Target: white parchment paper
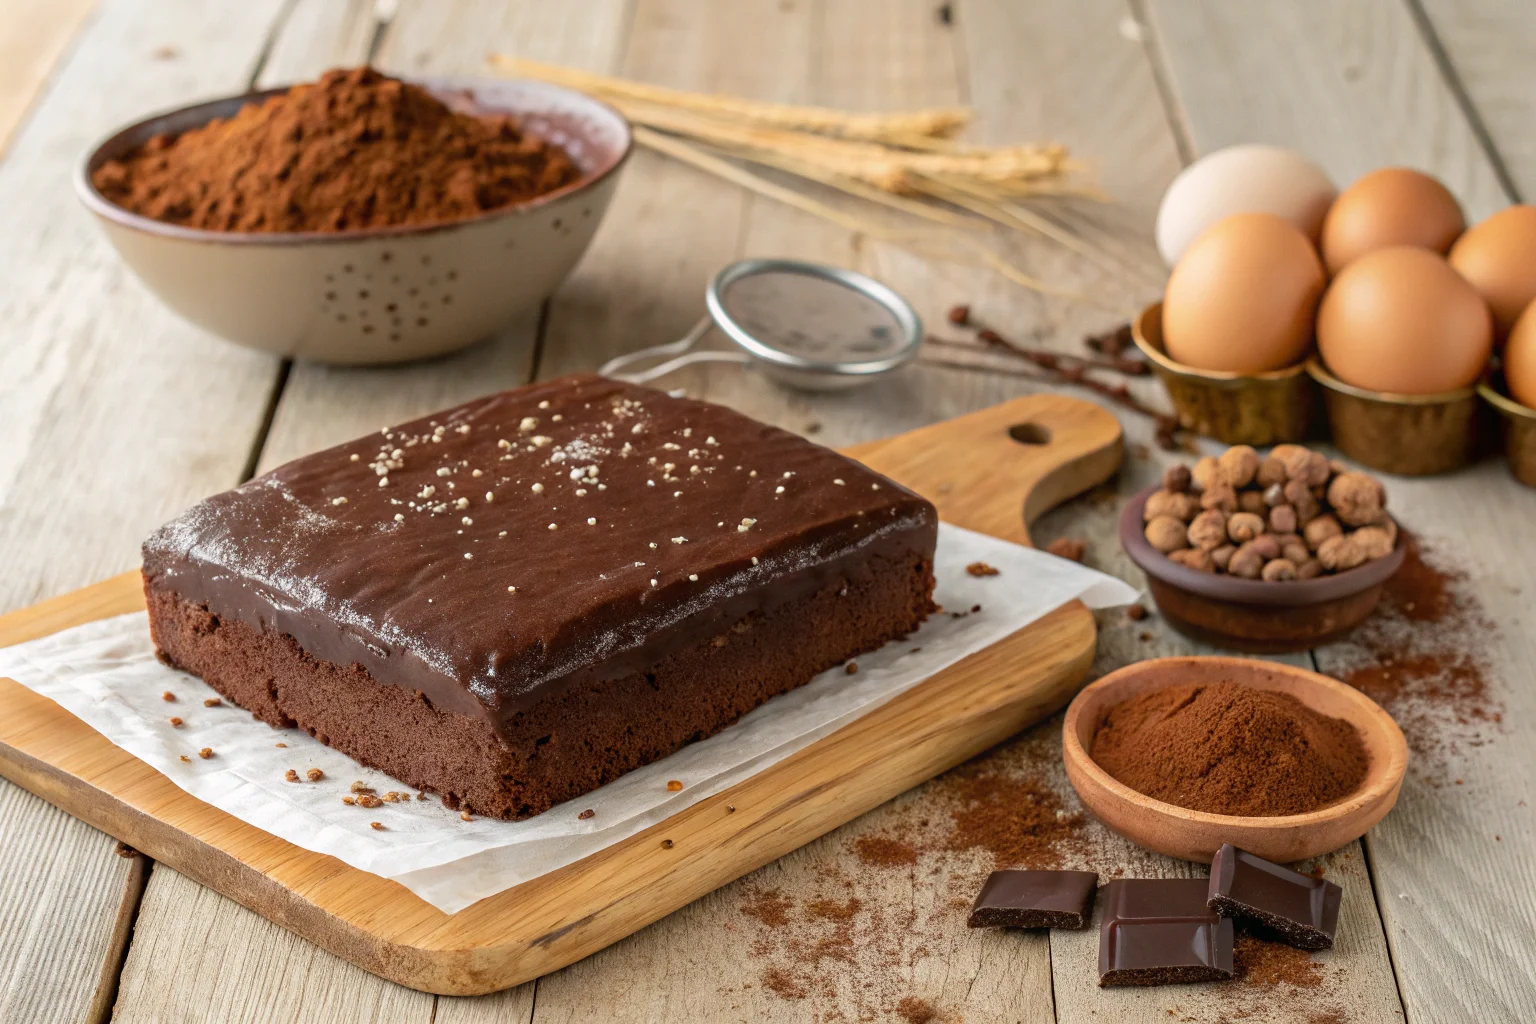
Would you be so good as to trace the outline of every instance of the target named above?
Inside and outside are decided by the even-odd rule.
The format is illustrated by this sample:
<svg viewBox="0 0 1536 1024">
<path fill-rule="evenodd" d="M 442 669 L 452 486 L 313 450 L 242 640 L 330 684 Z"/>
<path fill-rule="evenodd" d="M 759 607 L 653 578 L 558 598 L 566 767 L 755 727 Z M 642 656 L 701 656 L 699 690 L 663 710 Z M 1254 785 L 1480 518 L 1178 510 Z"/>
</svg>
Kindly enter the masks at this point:
<svg viewBox="0 0 1536 1024">
<path fill-rule="evenodd" d="M 406 787 L 295 730 L 275 731 L 236 706 L 203 706 L 218 693 L 196 678 L 168 668 L 155 659 L 144 612 L 105 619 L 0 651 L 0 673 L 55 701 L 197 798 L 300 847 L 336 857 L 352 866 L 396 881 L 444 912 L 453 913 L 493 893 L 577 861 L 732 786 L 843 726 L 965 656 L 996 642 L 1076 597 L 1093 609 L 1131 602 L 1137 593 L 1123 582 L 1075 563 L 946 524 L 939 529 L 936 601 L 945 608 L 911 637 L 859 658 L 857 674 L 833 668 L 802 688 L 774 699 L 719 734 L 635 771 L 600 789 L 520 823 L 486 819 L 465 820 L 436 801 L 408 799 L 370 809 L 342 803 L 356 779 L 383 793 Z M 996 576 L 972 577 L 964 567 L 980 560 L 1000 570 Z M 325 773 L 321 781 L 286 782 L 285 771 L 295 769 L 302 780 L 310 767 Z M 685 784 L 680 792 L 668 792 L 669 779 Z M 204 746 L 215 751 L 206 761 L 196 754 Z"/>
</svg>

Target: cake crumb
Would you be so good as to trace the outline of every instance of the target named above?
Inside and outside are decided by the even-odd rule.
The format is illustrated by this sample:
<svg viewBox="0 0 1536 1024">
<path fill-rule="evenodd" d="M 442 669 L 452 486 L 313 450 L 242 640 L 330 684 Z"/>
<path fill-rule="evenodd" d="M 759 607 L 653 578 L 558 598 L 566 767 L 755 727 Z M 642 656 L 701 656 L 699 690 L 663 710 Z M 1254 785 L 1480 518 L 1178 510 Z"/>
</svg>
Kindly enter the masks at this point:
<svg viewBox="0 0 1536 1024">
<path fill-rule="evenodd" d="M 726 807 L 727 813 L 733 813 L 737 810 L 733 804 L 728 804 Z"/>
<path fill-rule="evenodd" d="M 341 800 L 345 805 L 351 806 L 355 805 L 355 800 L 353 796 L 348 795 L 342 797 Z"/>
<path fill-rule="evenodd" d="M 369 822 L 371 829 L 379 831 L 385 830 L 385 826 L 380 822 L 376 821 Z"/>
<path fill-rule="evenodd" d="M 286 770 L 284 775 L 285 781 L 292 783 L 296 783 L 300 781 L 297 771 L 291 768 Z"/>
<path fill-rule="evenodd" d="M 668 792 L 679 792 L 684 788 L 683 783 L 679 780 L 668 780 L 666 787 Z"/>
<path fill-rule="evenodd" d="M 209 747 L 203 747 L 198 752 L 198 756 L 203 759 L 211 759 L 214 755 L 214 751 Z"/>
<path fill-rule="evenodd" d="M 416 800 L 421 801 L 425 801 L 427 798 L 426 794 L 424 792 L 416 794 Z"/>
<path fill-rule="evenodd" d="M 191 759 L 189 756 L 182 754 L 184 755 L 179 755 L 179 760 L 186 763 L 190 763 Z"/>
<path fill-rule="evenodd" d="M 1062 537 L 1050 542 L 1046 549 L 1048 553 L 1079 563 L 1083 561 L 1086 545 L 1084 541 L 1072 538 Z"/>
<path fill-rule="evenodd" d="M 309 768 L 306 773 L 307 779 L 311 782 L 317 782 L 324 778 L 324 772 L 317 768 Z"/>
<path fill-rule="evenodd" d="M 367 785 L 360 780 L 355 780 L 349 787 L 350 792 L 355 794 L 364 793 L 370 794 L 374 792 L 373 788 Z"/>
<path fill-rule="evenodd" d="M 584 810 L 577 815 L 578 820 L 586 820 L 592 818 L 596 812 L 592 809 L 589 808 Z"/>
<path fill-rule="evenodd" d="M 663 839 L 660 846 L 664 849 L 672 849 L 675 845 L 672 839 Z"/>
<path fill-rule="evenodd" d="M 1145 619 L 1148 613 L 1146 608 L 1139 604 L 1133 604 L 1126 609 L 1126 617 L 1133 621 L 1139 621 Z"/>
<path fill-rule="evenodd" d="M 850 661 L 845 665 L 845 674 L 850 675 L 856 674 L 858 672 L 859 668 L 856 662 Z"/>
<path fill-rule="evenodd" d="M 208 698 L 203 701 L 204 706 L 209 708 L 223 706 L 223 701 L 218 698 Z"/>
<path fill-rule="evenodd" d="M 469 821 L 474 821 L 473 817 L 469 811 L 463 811 L 460 815 L 461 820 L 468 822 Z"/>
<path fill-rule="evenodd" d="M 383 794 L 383 801 L 391 803 L 397 803 L 400 799 L 400 794 L 395 791 L 390 791 Z"/>
<path fill-rule="evenodd" d="M 168 719 L 171 726 L 178 728 L 182 727 L 184 723 L 183 719 L 179 717 L 173 716 Z"/>
<path fill-rule="evenodd" d="M 176 699 L 175 695 L 170 691 L 166 691 L 161 694 L 161 699 L 166 702 L 174 702 Z"/>
<path fill-rule="evenodd" d="M 278 742 L 274 744 L 276 748 L 287 748 L 287 744 L 283 742 Z"/>
<path fill-rule="evenodd" d="M 977 561 L 966 566 L 966 572 L 973 577 L 985 577 L 1000 575 L 1000 570 L 984 562 Z"/>
<path fill-rule="evenodd" d="M 382 806 L 383 802 L 380 798 L 370 793 L 363 793 L 358 795 L 355 799 L 356 805 L 368 808 L 374 808 Z"/>
</svg>

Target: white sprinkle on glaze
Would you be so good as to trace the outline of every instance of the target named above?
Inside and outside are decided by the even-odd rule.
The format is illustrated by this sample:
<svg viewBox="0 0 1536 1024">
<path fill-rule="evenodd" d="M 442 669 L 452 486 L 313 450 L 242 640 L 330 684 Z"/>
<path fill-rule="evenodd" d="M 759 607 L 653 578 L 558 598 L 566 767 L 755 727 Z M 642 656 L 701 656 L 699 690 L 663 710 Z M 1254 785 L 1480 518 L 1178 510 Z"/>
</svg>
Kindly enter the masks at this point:
<svg viewBox="0 0 1536 1024">
<path fill-rule="evenodd" d="M 461 511 L 469 507 L 469 499 L 466 497 L 459 497 L 454 504 L 456 509 L 461 510 Z"/>
<path fill-rule="evenodd" d="M 516 586 L 508 586 L 507 589 L 508 593 L 515 593 L 516 590 Z"/>
<path fill-rule="evenodd" d="M 550 523 L 547 528 L 551 531 L 557 530 L 557 523 Z"/>
<path fill-rule="evenodd" d="M 596 525 L 598 520 L 594 517 L 590 517 L 586 520 L 588 525 Z"/>
<path fill-rule="evenodd" d="M 529 416 L 524 418 L 520 421 L 519 430 L 525 432 L 531 431 L 537 428 L 539 421 L 536 417 Z"/>
<path fill-rule="evenodd" d="M 345 496 L 339 496 L 332 499 L 330 503 L 334 506 L 338 506 L 346 504 L 348 500 Z"/>
<path fill-rule="evenodd" d="M 584 496 L 588 493 L 586 488 L 577 488 L 575 492 L 576 496 L 580 497 Z"/>
<path fill-rule="evenodd" d="M 377 487 L 384 487 L 389 485 L 389 478 L 386 476 L 380 476 L 377 481 Z"/>
<path fill-rule="evenodd" d="M 543 447 L 552 443 L 552 438 L 544 435 L 536 435 L 530 440 L 535 447 Z"/>
<path fill-rule="evenodd" d="M 650 542 L 649 544 L 649 548 L 652 549 L 656 549 L 658 545 L 654 542 Z"/>
<path fill-rule="evenodd" d="M 877 483 L 871 483 L 871 490 L 879 490 L 881 486 Z"/>
<path fill-rule="evenodd" d="M 682 544 L 687 542 L 687 538 L 683 536 L 679 536 L 671 538 L 673 544 Z"/>
<path fill-rule="evenodd" d="M 473 524 L 473 518 L 466 516 L 461 519 L 462 524 L 467 526 Z"/>
<path fill-rule="evenodd" d="M 682 496 L 683 492 L 679 490 L 673 492 L 673 497 L 678 498 Z"/>
<path fill-rule="evenodd" d="M 486 491 L 484 500 L 487 502 L 494 502 L 494 494 L 490 491 Z"/>
<path fill-rule="evenodd" d="M 535 482 L 531 488 L 532 492 L 536 494 L 540 494 L 544 492 L 545 489 L 542 483 Z"/>
<path fill-rule="evenodd" d="M 453 473 L 450 467 L 439 467 L 436 471 L 436 475 L 439 477 L 448 477 Z"/>
<path fill-rule="evenodd" d="M 657 587 L 657 580 L 653 578 L 649 582 L 651 587 Z"/>
<path fill-rule="evenodd" d="M 756 565 L 759 564 L 759 560 L 755 555 L 751 560 L 752 565 Z"/>
<path fill-rule="evenodd" d="M 688 577 L 689 581 L 694 581 L 696 582 L 699 578 L 697 574 L 690 574 Z"/>
<path fill-rule="evenodd" d="M 785 492 L 784 486 L 780 485 L 775 488 L 775 494 L 781 494 Z"/>
<path fill-rule="evenodd" d="M 738 532 L 746 533 L 758 520 L 751 518 L 743 518 L 738 526 Z"/>
<path fill-rule="evenodd" d="M 473 558 L 472 553 L 468 552 L 464 552 L 464 557 L 467 561 Z"/>
<path fill-rule="evenodd" d="M 394 516 L 394 520 L 397 522 L 403 522 L 405 518 L 402 513 L 396 513 Z"/>
<path fill-rule="evenodd" d="M 838 486 L 845 486 L 845 481 L 840 478 L 834 478 L 832 482 Z"/>
<path fill-rule="evenodd" d="M 429 499 L 435 494 L 435 487 L 431 485 L 425 485 L 417 495 L 418 498 Z"/>
<path fill-rule="evenodd" d="M 360 461 L 360 455 L 357 453 L 352 453 L 349 460 L 354 462 Z"/>
<path fill-rule="evenodd" d="M 538 408 L 542 410 L 547 410 L 550 406 L 550 402 L 547 400 L 543 400 L 538 403 Z"/>
<path fill-rule="evenodd" d="M 512 446 L 511 442 L 501 438 L 498 442 L 498 447 L 505 450 L 511 448 Z"/>
</svg>

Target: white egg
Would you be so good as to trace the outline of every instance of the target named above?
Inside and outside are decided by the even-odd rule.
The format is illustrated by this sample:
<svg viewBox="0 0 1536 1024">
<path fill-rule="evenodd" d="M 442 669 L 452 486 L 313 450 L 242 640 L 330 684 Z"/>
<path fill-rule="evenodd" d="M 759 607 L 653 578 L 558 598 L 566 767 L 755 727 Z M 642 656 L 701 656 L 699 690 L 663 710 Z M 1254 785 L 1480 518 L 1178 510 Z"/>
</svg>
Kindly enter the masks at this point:
<svg viewBox="0 0 1536 1024">
<path fill-rule="evenodd" d="M 1290 150 L 1263 144 L 1241 144 L 1214 151 L 1184 168 L 1165 192 L 1155 225 L 1158 250 L 1169 265 L 1175 264 L 1188 246 L 1217 221 L 1237 213 L 1271 213 L 1289 221 L 1316 243 L 1324 217 L 1338 190 L 1320 168 Z"/>
</svg>

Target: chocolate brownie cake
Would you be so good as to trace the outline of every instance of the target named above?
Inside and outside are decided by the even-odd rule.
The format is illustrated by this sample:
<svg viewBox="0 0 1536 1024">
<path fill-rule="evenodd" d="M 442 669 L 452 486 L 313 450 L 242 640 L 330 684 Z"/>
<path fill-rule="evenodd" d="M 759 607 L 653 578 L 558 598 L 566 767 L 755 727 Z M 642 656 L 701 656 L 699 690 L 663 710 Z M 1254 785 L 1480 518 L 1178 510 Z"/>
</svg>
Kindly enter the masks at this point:
<svg viewBox="0 0 1536 1024">
<path fill-rule="evenodd" d="M 144 578 L 153 638 L 164 662 L 200 676 L 225 696 L 275 727 L 294 726 L 413 787 L 438 793 L 447 805 L 507 819 L 531 816 L 722 729 L 762 703 L 853 657 L 913 631 L 931 611 L 937 516 L 931 503 L 846 457 L 721 407 L 595 377 L 580 375 L 497 394 L 303 458 L 201 503 L 157 531 L 144 545 Z"/>
</svg>

